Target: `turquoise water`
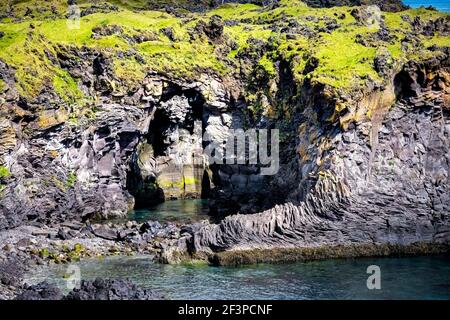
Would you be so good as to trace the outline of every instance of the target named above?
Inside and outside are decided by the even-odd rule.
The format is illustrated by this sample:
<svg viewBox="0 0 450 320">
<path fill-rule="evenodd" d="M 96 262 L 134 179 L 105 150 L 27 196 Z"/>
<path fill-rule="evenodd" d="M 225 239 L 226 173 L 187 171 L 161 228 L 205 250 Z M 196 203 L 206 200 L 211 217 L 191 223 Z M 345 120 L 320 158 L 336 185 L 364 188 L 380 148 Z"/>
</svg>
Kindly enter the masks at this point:
<svg viewBox="0 0 450 320">
<path fill-rule="evenodd" d="M 412 7 L 416 8 L 422 6 L 423 6 L 427 7 L 431 5 L 436 8 L 442 11 L 445 11 L 450 12 L 450 0 L 403 0 L 403 3 Z"/>
<path fill-rule="evenodd" d="M 181 223 L 188 223 L 206 219 L 208 219 L 208 213 L 209 209 L 207 200 L 197 199 L 189 199 L 185 200 L 179 200 L 167 201 L 151 208 L 133 210 L 130 214 L 129 219 L 138 221 L 139 222 L 144 222 L 150 220 L 162 222 L 173 221 Z"/>
<path fill-rule="evenodd" d="M 261 265 L 237 267 L 183 266 L 153 264 L 147 257 L 132 257 L 110 258 L 103 260 L 91 260 L 79 263 L 82 279 L 92 279 L 96 277 L 127 278 L 142 286 L 159 292 L 171 299 L 280 299 L 287 300 L 312 299 L 450 299 L 450 256 L 434 256 L 428 257 L 332 260 L 276 265 Z M 26 279 L 29 284 L 46 280 L 57 284 L 64 289 L 65 285 L 64 275 L 66 266 L 56 266 L 38 269 Z M 369 265 L 379 265 L 381 272 L 381 290 L 369 290 L 366 285 L 368 275 L 366 272 Z"/>
</svg>

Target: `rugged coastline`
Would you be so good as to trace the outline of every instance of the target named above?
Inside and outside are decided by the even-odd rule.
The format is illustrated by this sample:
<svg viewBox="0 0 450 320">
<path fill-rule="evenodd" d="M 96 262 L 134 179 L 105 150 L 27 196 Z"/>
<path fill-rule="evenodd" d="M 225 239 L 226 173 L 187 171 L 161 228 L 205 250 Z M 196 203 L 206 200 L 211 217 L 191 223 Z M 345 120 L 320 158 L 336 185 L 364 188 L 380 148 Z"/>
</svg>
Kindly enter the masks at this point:
<svg viewBox="0 0 450 320">
<path fill-rule="evenodd" d="M 160 263 L 180 263 L 199 260 L 214 265 L 231 265 L 331 258 L 448 253 L 450 237 L 450 15 L 429 9 L 409 10 L 398 1 L 298 1 L 294 0 L 206 6 L 202 4 L 169 7 L 162 0 L 151 7 L 139 8 L 77 1 L 81 10 L 80 27 L 63 35 L 52 31 L 55 25 L 66 29 L 67 2 L 58 0 L 37 10 L 33 1 L 5 7 L 0 27 L 0 298 L 11 299 L 22 291 L 43 289 L 22 287 L 21 274 L 35 264 L 67 263 L 94 256 L 144 254 Z M 280 170 L 273 176 L 261 176 L 261 165 L 208 163 L 202 153 L 211 141 L 226 142 L 228 131 L 247 128 L 280 130 Z M 132 208 L 144 208 L 167 200 L 209 198 L 211 220 L 186 225 L 156 222 L 107 222 L 125 218 Z M 149 298 L 145 293 L 130 288 L 130 294 Z"/>
<path fill-rule="evenodd" d="M 131 256 L 138 255 L 157 263 L 188 264 L 207 264 L 213 266 L 237 266 L 261 263 L 284 263 L 325 259 L 376 257 L 404 257 L 422 255 L 441 255 L 450 253 L 450 243 L 414 243 L 409 245 L 387 244 L 363 244 L 314 247 L 303 247 L 263 249 L 231 250 L 209 254 L 201 253 L 190 254 L 179 239 L 188 235 L 186 228 L 170 224 L 162 225 L 157 222 L 135 223 L 91 226 L 74 223 L 56 228 L 42 228 L 30 226 L 20 227 L 1 233 L 2 251 L 0 255 L 0 299 L 47 299 L 51 300 L 70 299 L 70 296 L 64 296 L 60 289 L 48 283 L 42 283 L 30 286 L 23 279 L 25 274 L 31 272 L 33 268 L 55 264 L 76 265 L 86 259 L 98 259 L 99 263 L 108 256 Z M 111 299 L 137 299 L 141 289 L 129 282 L 111 279 L 96 285 L 91 282 L 83 282 L 84 290 L 73 292 L 72 299 L 92 299 L 97 295 L 105 294 L 112 286 L 129 288 L 121 298 L 111 293 Z M 164 299 L 163 296 L 147 291 L 141 295 L 141 299 Z M 69 225 L 71 230 L 76 230 L 77 234 L 63 236 Z"/>
</svg>

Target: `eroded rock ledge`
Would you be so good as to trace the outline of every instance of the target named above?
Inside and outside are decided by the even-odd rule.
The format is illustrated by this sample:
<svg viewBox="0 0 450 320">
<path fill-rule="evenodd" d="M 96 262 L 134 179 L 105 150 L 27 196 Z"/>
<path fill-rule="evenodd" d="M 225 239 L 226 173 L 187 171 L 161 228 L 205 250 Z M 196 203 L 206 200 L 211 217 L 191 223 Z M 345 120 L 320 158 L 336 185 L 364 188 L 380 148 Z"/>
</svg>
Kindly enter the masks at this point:
<svg viewBox="0 0 450 320">
<path fill-rule="evenodd" d="M 408 245 L 388 244 L 382 244 L 378 245 L 374 244 L 345 245 L 297 248 L 288 248 L 260 249 L 234 250 L 216 253 L 208 257 L 209 262 L 215 266 L 234 266 L 264 263 L 285 263 L 301 261 L 308 261 L 324 259 L 354 258 L 369 257 L 403 257 L 421 255 L 446 254 L 450 254 L 450 243 L 445 243 L 421 242 Z"/>
</svg>

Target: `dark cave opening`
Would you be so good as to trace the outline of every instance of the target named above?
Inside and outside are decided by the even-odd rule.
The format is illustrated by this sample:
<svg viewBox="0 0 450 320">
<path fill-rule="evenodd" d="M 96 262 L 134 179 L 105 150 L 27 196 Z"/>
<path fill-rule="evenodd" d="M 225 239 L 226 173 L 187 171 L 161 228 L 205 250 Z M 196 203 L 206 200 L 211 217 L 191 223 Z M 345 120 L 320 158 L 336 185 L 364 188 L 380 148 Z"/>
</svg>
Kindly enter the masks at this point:
<svg viewBox="0 0 450 320">
<path fill-rule="evenodd" d="M 200 178 L 193 180 L 202 187 L 200 192 L 190 193 L 188 183 L 193 183 L 189 177 L 182 177 L 181 187 L 186 193 L 181 197 L 173 196 L 168 189 L 167 185 L 161 184 L 161 180 L 168 179 L 172 179 L 171 173 L 164 172 L 173 169 L 173 165 L 161 169 L 158 165 L 162 162 L 167 163 L 178 151 L 179 141 L 195 144 L 196 139 L 201 139 L 200 146 L 204 145 L 202 138 L 205 128 L 203 109 L 206 100 L 196 89 L 184 89 L 175 84 L 169 84 L 165 89 L 158 104 L 152 106 L 155 110 L 149 126 L 148 133 L 144 136 L 140 145 L 133 156 L 127 178 L 127 189 L 135 200 L 135 209 L 144 209 L 169 200 L 180 199 L 208 199 L 211 191 L 211 183 L 209 174 L 206 169 L 197 173 L 195 168 L 190 169 Z M 180 108 L 184 113 L 177 110 L 177 103 L 185 103 Z M 148 166 L 153 161 L 153 172 Z M 184 172 L 185 163 L 182 163 L 180 168 Z"/>
<path fill-rule="evenodd" d="M 135 199 L 135 209 L 142 209 L 148 208 L 160 203 L 183 199 L 209 199 L 209 215 L 219 220 L 225 216 L 237 213 L 253 213 L 268 208 L 285 196 L 283 192 L 270 192 L 260 187 L 257 177 L 258 168 L 251 165 L 234 165 L 213 163 L 200 167 L 182 165 L 182 180 L 177 175 L 176 169 L 170 165 L 171 159 L 182 149 L 192 145 L 194 140 L 198 142 L 204 156 L 203 150 L 210 142 L 202 139 L 211 117 L 222 116 L 215 110 L 205 109 L 205 99 L 197 89 L 184 89 L 175 84 L 169 84 L 165 89 L 159 103 L 153 106 L 156 110 L 150 123 L 148 133 L 143 137 L 140 149 L 136 150 L 130 170 L 128 180 L 128 190 Z M 156 170 L 149 172 L 149 163 L 143 164 L 149 157 L 154 159 Z M 177 130 L 183 131 L 184 136 L 183 145 L 177 144 L 178 135 L 173 133 Z M 229 107 L 238 121 L 232 125 L 240 124 L 235 106 Z M 246 142 L 246 154 L 248 159 L 248 146 Z M 182 189 L 182 196 L 178 189 Z M 241 184 L 242 178 L 246 181 Z M 184 112 L 180 118 L 181 111 Z"/>
<path fill-rule="evenodd" d="M 153 146 L 154 156 L 162 156 L 167 154 L 167 148 L 172 144 L 168 140 L 168 135 L 175 130 L 180 129 L 186 129 L 190 134 L 194 134 L 194 124 L 197 120 L 202 122 L 202 135 L 203 135 L 205 128 L 203 113 L 203 107 L 205 103 L 205 99 L 203 97 L 197 90 L 193 89 L 184 90 L 177 85 L 171 84 L 163 93 L 161 99 L 161 103 L 164 103 L 176 96 L 187 98 L 190 108 L 186 114 L 185 120 L 181 123 L 177 123 L 170 119 L 170 118 L 166 111 L 156 106 L 156 110 L 153 119 L 150 124 L 149 131 L 146 137 L 148 143 Z"/>
<path fill-rule="evenodd" d="M 154 155 L 155 157 L 159 156 L 163 156 L 166 152 L 168 145 L 169 144 L 165 143 L 166 139 L 165 134 L 164 136 L 165 131 L 169 129 L 170 123 L 168 117 L 164 114 L 162 110 L 158 109 L 155 112 L 154 117 L 150 125 L 149 132 L 146 138 L 148 144 L 150 144 L 153 148 Z"/>
</svg>

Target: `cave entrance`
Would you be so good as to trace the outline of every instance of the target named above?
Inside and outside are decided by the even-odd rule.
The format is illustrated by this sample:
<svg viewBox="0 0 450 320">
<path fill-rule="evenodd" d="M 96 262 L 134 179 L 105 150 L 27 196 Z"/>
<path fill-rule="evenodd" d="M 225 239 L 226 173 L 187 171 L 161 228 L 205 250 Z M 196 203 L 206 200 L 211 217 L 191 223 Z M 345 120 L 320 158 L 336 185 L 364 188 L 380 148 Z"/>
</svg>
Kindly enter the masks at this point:
<svg viewBox="0 0 450 320">
<path fill-rule="evenodd" d="M 152 209 L 156 205 L 171 200 L 208 199 L 211 188 L 210 175 L 207 164 L 203 155 L 203 134 L 205 128 L 203 110 L 205 100 L 199 92 L 193 89 L 185 89 L 172 84 L 165 89 L 159 102 L 153 106 L 154 110 L 153 118 L 150 123 L 148 133 L 140 144 L 133 158 L 127 181 L 128 189 L 135 199 L 135 210 Z M 186 204 L 179 207 L 191 208 L 196 206 Z"/>
</svg>

